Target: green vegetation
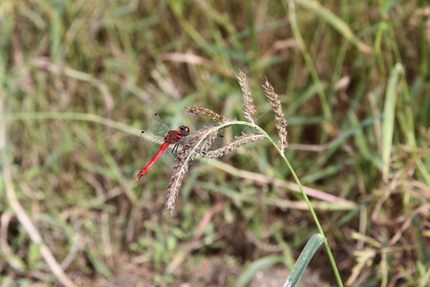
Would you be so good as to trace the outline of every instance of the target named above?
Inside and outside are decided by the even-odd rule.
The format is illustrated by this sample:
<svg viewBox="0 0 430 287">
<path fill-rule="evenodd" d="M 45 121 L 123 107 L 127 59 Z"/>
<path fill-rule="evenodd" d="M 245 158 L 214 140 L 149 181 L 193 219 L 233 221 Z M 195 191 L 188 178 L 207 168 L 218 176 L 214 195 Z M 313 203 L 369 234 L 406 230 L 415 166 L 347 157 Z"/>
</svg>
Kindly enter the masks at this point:
<svg viewBox="0 0 430 287">
<path fill-rule="evenodd" d="M 308 240 L 318 231 L 314 218 L 320 222 L 344 286 L 426 286 L 429 279 L 430 117 L 430 7 L 427 0 L 404 1 L 163 1 L 1 0 L 0 5 L 0 282 L 1 286 L 56 286 L 181 286 L 244 286 L 259 269 L 272 281 L 278 269 L 291 269 Z M 166 207 L 166 192 L 173 166 L 159 161 L 137 182 L 135 176 L 151 157 L 149 142 L 139 140 L 140 131 L 147 128 L 150 117 L 156 112 L 172 129 L 185 124 L 194 131 L 212 122 L 201 116 L 185 114 L 184 107 L 196 105 L 208 108 L 228 118 L 244 121 L 242 92 L 235 76 L 245 70 L 257 113 L 257 124 L 273 138 L 277 138 L 279 128 L 261 86 L 268 80 L 280 98 L 283 112 L 288 123 L 288 147 L 284 153 L 309 197 L 315 215 L 310 212 L 291 171 L 270 141 L 260 140 L 201 166 L 191 166 L 182 184 L 172 217 Z M 319 248 L 301 279 L 305 286 L 337 285 L 337 280 L 326 249 Z M 246 127 L 234 126 L 224 131 L 224 138 L 229 142 Z M 279 286 L 288 278 L 285 272 Z"/>
</svg>

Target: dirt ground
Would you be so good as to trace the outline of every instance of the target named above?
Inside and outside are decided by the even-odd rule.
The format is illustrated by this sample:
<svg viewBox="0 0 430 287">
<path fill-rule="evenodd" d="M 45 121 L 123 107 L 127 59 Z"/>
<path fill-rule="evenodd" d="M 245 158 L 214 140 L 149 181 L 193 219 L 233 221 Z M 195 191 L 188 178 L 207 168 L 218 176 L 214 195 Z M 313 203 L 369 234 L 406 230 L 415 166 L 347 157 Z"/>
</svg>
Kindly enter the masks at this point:
<svg viewBox="0 0 430 287">
<path fill-rule="evenodd" d="M 134 287 L 176 286 L 183 287 L 235 286 L 236 281 L 240 274 L 238 264 L 230 263 L 233 261 L 220 257 L 213 256 L 202 258 L 197 262 L 193 262 L 194 266 L 190 264 L 185 264 L 179 274 L 175 274 L 174 278 L 180 278 L 178 283 L 177 281 L 163 284 L 157 283 L 155 279 L 156 273 L 146 267 L 124 262 L 118 265 L 117 271 L 110 279 L 99 276 L 92 278 L 75 274 L 74 282 L 80 286 L 109 287 L 136 286 Z M 285 268 L 277 265 L 261 270 L 256 273 L 248 286 L 251 287 L 280 287 L 284 285 L 289 273 Z M 301 280 L 302 286 L 315 287 L 319 287 L 323 285 L 317 273 L 306 272 Z"/>
</svg>

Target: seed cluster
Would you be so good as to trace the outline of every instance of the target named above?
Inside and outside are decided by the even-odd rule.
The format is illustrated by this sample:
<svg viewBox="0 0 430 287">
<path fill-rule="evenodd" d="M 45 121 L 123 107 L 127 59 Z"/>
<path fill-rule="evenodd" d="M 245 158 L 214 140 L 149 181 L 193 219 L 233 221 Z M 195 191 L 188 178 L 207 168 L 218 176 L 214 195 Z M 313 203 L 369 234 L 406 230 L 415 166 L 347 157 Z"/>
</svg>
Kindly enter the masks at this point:
<svg viewBox="0 0 430 287">
<path fill-rule="evenodd" d="M 231 142 L 218 146 L 214 145 L 220 133 L 226 128 L 235 124 L 240 124 L 239 121 L 225 117 L 205 107 L 196 106 L 186 107 L 187 113 L 206 116 L 216 122 L 212 125 L 203 127 L 184 138 L 183 147 L 177 154 L 176 162 L 173 168 L 173 172 L 168 186 L 167 195 L 167 209 L 172 213 L 175 207 L 175 203 L 183 181 L 190 165 L 197 160 L 215 158 L 220 157 L 240 147 L 264 138 L 265 136 L 257 129 L 262 129 L 255 125 L 254 121 L 256 114 L 256 109 L 253 103 L 246 74 L 240 71 L 237 77 L 243 95 L 244 117 L 256 130 L 249 133 L 243 133 L 239 136 L 236 136 Z M 279 137 L 277 145 L 283 151 L 288 145 L 287 138 L 287 124 L 282 109 L 280 98 L 274 91 L 274 90 L 267 80 L 263 85 L 264 93 L 271 105 L 274 113 Z"/>
</svg>

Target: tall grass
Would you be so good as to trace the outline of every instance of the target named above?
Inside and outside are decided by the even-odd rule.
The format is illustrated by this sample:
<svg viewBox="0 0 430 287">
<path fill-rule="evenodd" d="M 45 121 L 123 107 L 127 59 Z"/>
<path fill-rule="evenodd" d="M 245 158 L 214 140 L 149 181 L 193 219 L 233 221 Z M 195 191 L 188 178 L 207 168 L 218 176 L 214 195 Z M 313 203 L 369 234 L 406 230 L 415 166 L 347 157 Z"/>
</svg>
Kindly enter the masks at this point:
<svg viewBox="0 0 430 287">
<path fill-rule="evenodd" d="M 165 208 L 165 194 L 171 167 L 157 162 L 139 183 L 133 178 L 151 156 L 147 143 L 139 139 L 139 131 L 146 128 L 151 114 L 158 113 L 171 128 L 186 125 L 195 131 L 206 123 L 184 113 L 184 106 L 205 106 L 229 118 L 243 120 L 241 91 L 235 77 L 240 68 L 246 71 L 257 111 L 265 111 L 271 108 L 259 86 L 268 79 L 280 97 L 283 112 L 288 122 L 288 147 L 284 153 L 300 178 L 322 225 L 344 285 L 426 286 L 429 276 L 428 204 L 430 191 L 430 89 L 428 81 L 430 73 L 430 5 L 425 1 L 238 1 L 6 1 L 0 1 L 0 143 L 2 170 L 0 185 L 0 282 L 5 286 L 21 286 L 44 282 L 48 285 L 109 286 L 179 286 L 182 282 L 195 286 L 235 286 L 238 276 L 250 267 L 260 266 L 262 273 L 276 270 L 273 254 L 282 256 L 284 264 L 290 268 L 308 239 L 317 232 L 308 209 L 288 168 L 268 142 L 256 142 L 207 165 L 191 168 L 184 182 L 172 218 Z M 308 276 L 331 285 L 336 282 L 325 253 L 321 250 L 311 262 Z M 270 135 L 277 135 L 276 124 L 268 112 L 256 120 Z M 231 139 L 243 130 L 235 127 L 225 130 L 224 138 Z"/>
</svg>

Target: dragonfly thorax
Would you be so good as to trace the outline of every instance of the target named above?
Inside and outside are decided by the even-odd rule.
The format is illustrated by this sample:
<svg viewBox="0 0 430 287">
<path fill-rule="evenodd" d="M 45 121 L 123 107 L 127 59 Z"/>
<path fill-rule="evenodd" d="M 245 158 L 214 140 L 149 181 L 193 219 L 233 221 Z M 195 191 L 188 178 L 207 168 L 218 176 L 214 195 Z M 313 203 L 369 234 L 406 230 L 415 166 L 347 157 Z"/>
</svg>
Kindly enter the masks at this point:
<svg viewBox="0 0 430 287">
<path fill-rule="evenodd" d="M 188 127 L 186 126 L 181 126 L 180 125 L 179 130 L 171 130 L 168 132 L 164 138 L 164 142 L 170 145 L 178 143 L 182 138 L 188 135 L 190 131 Z"/>
</svg>

